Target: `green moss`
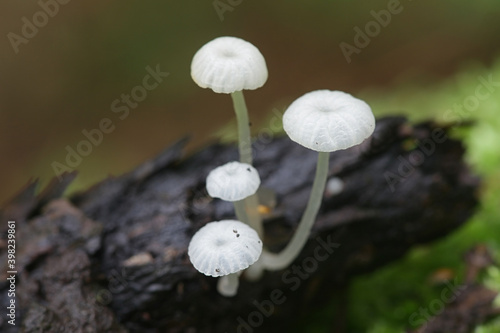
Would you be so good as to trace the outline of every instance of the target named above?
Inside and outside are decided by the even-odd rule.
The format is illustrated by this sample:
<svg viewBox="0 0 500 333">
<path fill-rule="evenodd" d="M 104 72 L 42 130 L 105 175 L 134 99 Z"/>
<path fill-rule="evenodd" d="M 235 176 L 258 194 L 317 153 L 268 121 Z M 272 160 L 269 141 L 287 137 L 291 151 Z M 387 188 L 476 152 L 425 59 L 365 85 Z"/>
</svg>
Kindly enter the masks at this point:
<svg viewBox="0 0 500 333">
<path fill-rule="evenodd" d="M 413 122 L 430 118 L 442 123 L 473 121 L 473 125 L 466 128 L 456 128 L 452 133 L 464 141 L 467 150 L 466 158 L 473 168 L 483 179 L 483 186 L 481 190 L 481 204 L 475 216 L 463 227 L 453 234 L 429 246 L 416 248 L 403 259 L 372 274 L 357 278 L 351 286 L 349 315 L 351 332 L 401 332 L 408 328 L 412 327 L 412 319 L 421 319 L 420 308 L 431 310 L 432 302 L 440 299 L 440 294 L 446 286 L 429 284 L 429 277 L 437 270 L 444 267 L 448 268 L 460 277 L 464 267 L 461 258 L 462 254 L 474 244 L 485 243 L 491 248 L 497 258 L 500 259 L 500 224 L 498 220 L 500 213 L 500 150 L 497 146 L 500 142 L 500 87 L 494 87 L 487 98 L 481 100 L 475 97 L 476 90 L 483 82 L 491 77 L 494 82 L 500 82 L 500 60 L 490 68 L 484 68 L 474 64 L 463 69 L 460 73 L 444 82 L 437 84 L 421 84 L 403 85 L 396 89 L 366 91 L 362 97 L 369 102 L 379 116 L 406 108 L 405 113 Z M 496 268 L 490 268 L 484 280 L 488 287 L 500 290 L 500 271 Z M 500 331 L 500 319 L 476 329 L 476 333 L 491 333 Z M 464 107 L 461 114 L 457 105 L 474 102 L 478 102 L 475 107 Z M 413 323 L 421 324 L 420 320 L 413 320 Z M 480 91 L 487 91 L 484 86 Z"/>
</svg>

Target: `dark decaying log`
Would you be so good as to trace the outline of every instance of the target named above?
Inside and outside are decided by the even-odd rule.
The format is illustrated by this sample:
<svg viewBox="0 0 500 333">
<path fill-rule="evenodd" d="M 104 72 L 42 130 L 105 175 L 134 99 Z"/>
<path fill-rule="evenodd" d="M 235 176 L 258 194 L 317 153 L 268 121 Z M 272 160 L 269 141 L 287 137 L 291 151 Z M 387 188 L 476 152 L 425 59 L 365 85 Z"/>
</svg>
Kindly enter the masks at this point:
<svg viewBox="0 0 500 333">
<path fill-rule="evenodd" d="M 183 160 L 182 153 L 186 140 L 181 140 L 154 159 L 122 176 L 108 179 L 69 199 L 59 199 L 63 188 L 74 178 L 74 174 L 65 175 L 62 182 L 54 182 L 39 196 L 34 195 L 34 182 L 2 210 L 2 220 L 15 219 L 17 243 L 16 265 L 16 329 L 8 324 L 5 315 L 0 318 L 1 332 L 15 332 L 20 326 L 26 332 L 239 332 L 291 331 L 297 321 L 328 302 L 344 288 L 353 275 L 372 270 L 401 257 L 414 245 L 437 239 L 451 232 L 464 223 L 477 205 L 476 191 L 479 182 L 464 163 L 462 143 L 445 136 L 446 130 L 430 122 L 410 126 L 401 116 L 379 119 L 374 136 L 358 147 L 331 154 L 329 175 L 343 180 L 343 190 L 335 195 L 326 190 L 320 213 L 305 249 L 290 268 L 276 272 L 269 272 L 258 282 L 241 281 L 238 295 L 232 298 L 220 297 L 215 290 L 216 279 L 199 274 L 191 265 L 186 254 L 189 239 L 206 222 L 235 217 L 231 204 L 209 198 L 204 189 L 205 176 L 215 167 L 237 158 L 237 150 L 232 146 L 214 144 Z M 276 192 L 276 204 L 266 218 L 264 245 L 276 252 L 286 244 L 301 216 L 311 188 L 317 154 L 297 145 L 284 136 L 259 145 L 254 159 L 264 187 Z M 8 303 L 6 276 L 2 276 L 0 305 L 5 309 Z M 6 272 L 6 246 L 3 240 L 0 274 Z M 7 230 L 2 221 L 2 232 Z"/>
</svg>

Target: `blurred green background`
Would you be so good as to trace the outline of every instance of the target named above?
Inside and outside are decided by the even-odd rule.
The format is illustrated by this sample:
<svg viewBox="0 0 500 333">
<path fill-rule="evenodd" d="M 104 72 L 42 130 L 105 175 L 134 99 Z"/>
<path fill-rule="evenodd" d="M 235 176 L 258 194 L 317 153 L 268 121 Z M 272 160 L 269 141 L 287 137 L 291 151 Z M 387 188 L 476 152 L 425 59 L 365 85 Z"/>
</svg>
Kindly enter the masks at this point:
<svg viewBox="0 0 500 333">
<path fill-rule="evenodd" d="M 40 178 L 42 185 L 54 177 L 53 162 L 65 163 L 67 145 L 75 149 L 84 138 L 82 131 L 97 128 L 102 118 L 110 118 L 115 127 L 78 165 L 79 174 L 70 191 L 83 189 L 109 175 L 119 175 L 159 152 L 181 136 L 192 134 L 189 150 L 193 151 L 216 139 L 220 129 L 234 122 L 230 98 L 198 87 L 191 80 L 189 67 L 193 54 L 207 41 L 222 35 L 241 37 L 255 44 L 265 56 L 270 75 L 265 87 L 245 94 L 255 131 L 264 124 L 274 109 L 282 110 L 294 99 L 308 91 L 322 88 L 343 90 L 365 99 L 377 114 L 406 114 L 413 120 L 433 118 L 441 122 L 450 120 L 446 112 L 473 94 L 480 83 L 478 76 L 500 82 L 500 2 L 496 0 L 450 0 L 358 1 L 336 0 L 220 1 L 231 8 L 220 17 L 214 7 L 214 1 L 73 1 L 49 8 L 55 14 L 44 22 L 41 3 L 55 3 L 49 0 L 41 2 L 5 0 L 0 3 L 0 31 L 5 36 L 0 43 L 0 203 L 8 199 L 32 178 Z M 403 261 L 354 282 L 351 292 L 352 300 L 349 306 L 350 332 L 398 332 L 409 326 L 408 317 L 420 306 L 426 306 L 439 292 L 426 282 L 432 271 L 444 267 L 460 275 L 462 251 L 476 242 L 488 243 L 499 254 L 500 158 L 500 91 L 495 90 L 470 111 L 455 120 L 477 120 L 473 128 L 456 132 L 467 144 L 469 162 L 484 179 L 482 206 L 472 222 L 457 233 L 434 245 L 417 249 Z M 170 75 L 122 120 L 111 109 L 112 102 L 142 83 L 147 67 L 158 66 Z M 369 43 L 347 61 L 339 46 L 343 42 L 355 45 L 355 27 L 365 30 L 366 24 L 375 20 L 373 14 L 392 6 L 398 7 L 398 13 L 390 16 L 390 23 L 371 36 Z M 40 27 L 14 48 L 12 40 L 23 38 L 23 25 L 36 19 Z M 320 332 L 329 325 L 332 309 L 325 309 L 314 322 Z M 497 326 L 485 328 L 482 332 L 500 332 Z M 494 272 L 484 278 L 496 282 Z M 304 326 L 312 331 L 311 322 L 306 320 Z"/>
</svg>

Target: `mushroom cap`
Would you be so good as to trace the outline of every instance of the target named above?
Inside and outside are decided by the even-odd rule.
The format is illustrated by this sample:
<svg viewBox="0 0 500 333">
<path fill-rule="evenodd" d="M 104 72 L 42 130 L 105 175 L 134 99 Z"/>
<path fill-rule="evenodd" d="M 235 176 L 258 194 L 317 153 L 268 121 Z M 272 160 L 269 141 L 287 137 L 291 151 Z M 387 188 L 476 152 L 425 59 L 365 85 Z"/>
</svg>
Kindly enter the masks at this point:
<svg viewBox="0 0 500 333">
<path fill-rule="evenodd" d="M 305 94 L 294 101 L 283 114 L 283 126 L 285 131 L 292 140 L 310 149 L 321 152 L 330 152 L 348 148 L 361 143 L 372 134 L 375 128 L 375 119 L 370 106 L 363 101 L 341 91 L 319 90 Z"/>
<path fill-rule="evenodd" d="M 218 93 L 230 93 L 244 89 L 253 90 L 263 86 L 268 77 L 268 71 L 264 57 L 254 45 L 242 39 L 234 37 L 219 37 L 209 42 L 200 48 L 194 56 L 191 65 L 191 75 L 194 81 L 202 88 L 209 88 Z"/>
<path fill-rule="evenodd" d="M 261 181 L 257 170 L 251 165 L 234 161 L 216 168 L 209 173 L 206 180 L 206 187 L 209 195 L 214 198 L 220 198 L 226 201 L 238 201 L 256 193 Z"/>
<path fill-rule="evenodd" d="M 216 222 L 210 222 L 203 227 L 193 236 L 188 247 L 188 255 L 192 264 L 197 270 L 206 275 L 216 277 L 238 272 L 247 268 L 258 260 L 262 251 L 262 243 L 256 231 L 246 224 L 236 220 L 224 220 Z"/>
</svg>

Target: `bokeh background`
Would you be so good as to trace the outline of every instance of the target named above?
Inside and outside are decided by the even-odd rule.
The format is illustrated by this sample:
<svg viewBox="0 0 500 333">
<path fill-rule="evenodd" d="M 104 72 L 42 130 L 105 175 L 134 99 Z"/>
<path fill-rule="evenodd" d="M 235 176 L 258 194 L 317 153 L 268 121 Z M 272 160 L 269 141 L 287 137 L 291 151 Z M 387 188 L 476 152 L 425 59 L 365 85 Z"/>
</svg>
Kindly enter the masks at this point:
<svg viewBox="0 0 500 333">
<path fill-rule="evenodd" d="M 197 87 L 190 77 L 190 64 L 193 54 L 207 41 L 222 35 L 241 37 L 255 44 L 265 56 L 271 76 L 264 87 L 246 94 L 254 131 L 266 125 L 273 109 L 282 110 L 294 99 L 308 91 L 323 88 L 347 91 L 366 100 L 377 115 L 405 114 L 413 121 L 432 118 L 440 122 L 473 120 L 476 124 L 467 130 L 457 128 L 456 133 L 467 145 L 469 162 L 485 180 L 480 211 L 466 227 L 442 242 L 417 249 L 401 262 L 355 281 L 350 292 L 353 300 L 348 304 L 351 332 L 398 332 L 410 325 L 408 317 L 419 306 L 426 306 L 440 290 L 427 281 L 434 271 L 444 269 L 459 277 L 463 268 L 460 261 L 461 251 L 478 242 L 486 243 L 498 254 L 500 190 L 500 86 L 464 116 L 448 111 L 474 93 L 482 77 L 500 83 L 500 2 L 496 0 L 467 1 L 463 0 L 394 0 L 354 1 L 341 0 L 213 1 L 127 1 L 68 1 L 55 7 L 52 0 L 34 1 L 3 0 L 0 4 L 0 51 L 0 203 L 4 202 L 32 178 L 39 178 L 42 186 L 54 176 L 53 162 L 65 163 L 67 145 L 74 149 L 84 137 L 82 131 L 97 128 L 102 118 L 110 118 L 115 127 L 78 165 L 79 174 L 69 192 L 79 191 L 110 175 L 119 175 L 156 154 L 184 135 L 192 135 L 188 154 L 220 138 L 231 138 L 234 120 L 230 97 Z M 147 67 L 157 67 L 170 74 L 123 120 L 111 108 L 111 103 L 142 83 Z M 391 15 L 390 22 L 371 38 L 369 43 L 347 61 L 340 47 L 343 42 L 353 45 L 357 27 L 364 31 L 367 23 L 375 20 L 372 11 L 379 12 L 395 5 L 400 13 Z M 307 330 L 327 328 L 332 309 L 324 309 L 315 320 L 303 319 Z M 13 41 L 23 37 L 23 25 L 36 19 L 40 27 L 21 43 L 13 47 Z M 493 267 L 484 280 L 500 287 L 500 271 Z M 42 3 L 49 4 L 54 15 L 43 21 Z M 498 322 L 482 328 L 490 332 L 500 332 Z M 219 16 L 213 3 L 228 9 Z"/>
</svg>

